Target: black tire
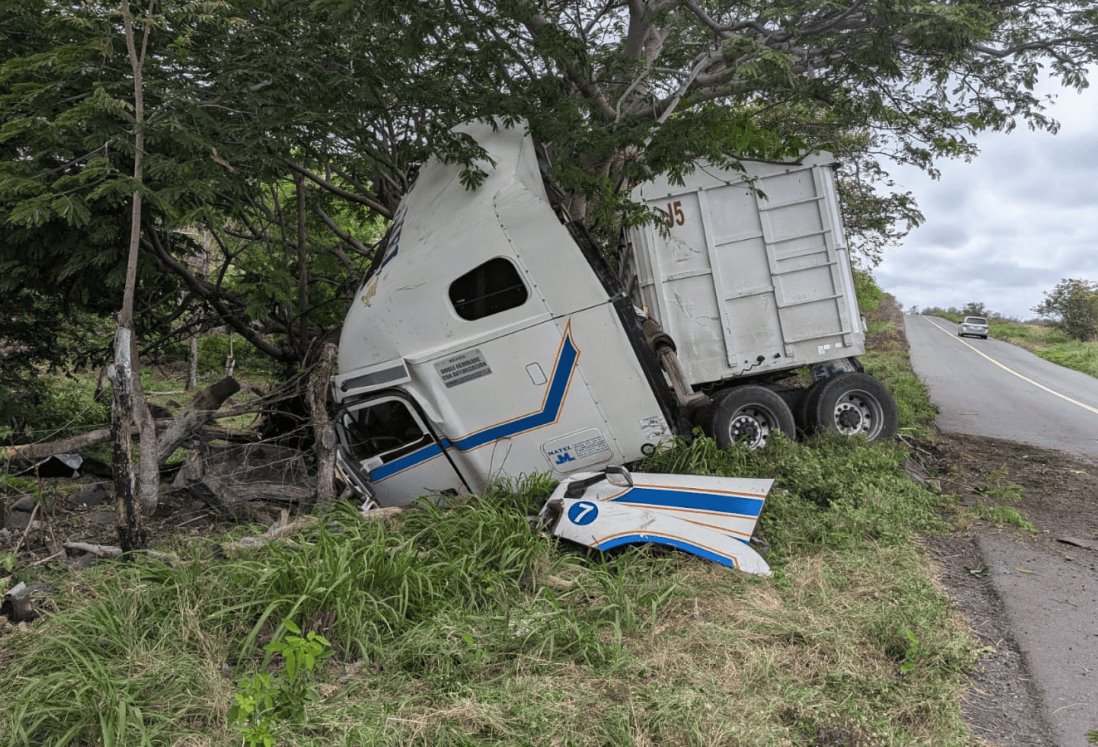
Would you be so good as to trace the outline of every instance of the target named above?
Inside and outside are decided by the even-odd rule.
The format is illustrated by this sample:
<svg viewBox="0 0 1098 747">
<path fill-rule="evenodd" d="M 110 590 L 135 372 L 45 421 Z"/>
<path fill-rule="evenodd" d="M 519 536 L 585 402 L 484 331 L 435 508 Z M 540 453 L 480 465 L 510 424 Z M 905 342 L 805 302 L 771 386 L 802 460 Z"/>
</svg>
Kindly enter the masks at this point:
<svg viewBox="0 0 1098 747">
<path fill-rule="evenodd" d="M 811 435 L 816 429 L 816 424 L 812 414 L 819 391 L 826 379 L 822 379 L 812 383 L 803 390 L 793 410 L 795 417 L 795 421 L 798 432 L 804 435 Z"/>
<path fill-rule="evenodd" d="M 823 381 L 811 405 L 810 415 L 817 431 L 830 431 L 849 436 L 861 435 L 872 441 L 891 439 L 895 435 L 898 425 L 898 415 L 894 399 L 886 387 L 877 379 L 865 373 L 848 373 L 832 377 Z"/>
<path fill-rule="evenodd" d="M 752 449 L 765 447 L 773 433 L 780 431 L 791 439 L 795 438 L 796 428 L 792 411 L 781 396 L 766 387 L 755 385 L 743 385 L 720 393 L 717 405 L 710 411 L 706 428 L 707 432 L 714 437 L 718 445 L 723 448 L 736 444 L 743 444 Z"/>
</svg>

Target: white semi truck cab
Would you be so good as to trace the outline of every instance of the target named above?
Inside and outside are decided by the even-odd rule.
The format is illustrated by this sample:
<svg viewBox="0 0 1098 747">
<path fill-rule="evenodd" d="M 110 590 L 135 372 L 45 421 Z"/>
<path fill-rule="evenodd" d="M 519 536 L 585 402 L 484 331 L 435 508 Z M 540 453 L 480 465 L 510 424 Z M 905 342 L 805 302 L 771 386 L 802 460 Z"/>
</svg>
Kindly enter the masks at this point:
<svg viewBox="0 0 1098 747">
<path fill-rule="evenodd" d="M 776 430 L 795 435 L 793 409 L 800 411 L 802 424 L 884 439 L 895 430 L 895 408 L 883 385 L 861 372 L 854 357 L 865 347 L 829 167 L 821 160 L 760 168 L 754 189 L 741 173 L 703 169 L 688 187 L 653 182 L 639 188 L 634 197 L 666 211 L 668 226 L 632 230 L 623 245 L 624 284 L 608 272 L 599 250 L 582 230 L 560 221 L 547 196 L 532 140 L 521 128 L 465 127 L 491 158 L 479 165 L 488 175 L 477 189 L 465 189 L 458 166 L 433 160 L 425 164 L 394 218 L 386 244 L 346 318 L 334 380 L 339 469 L 350 484 L 382 505 L 405 505 L 422 496 L 480 492 L 494 479 L 549 472 L 565 482 L 636 460 L 669 439 L 699 425 L 722 444 L 762 446 Z M 818 381 L 803 393 L 780 390 L 771 379 L 807 364 Z"/>
</svg>

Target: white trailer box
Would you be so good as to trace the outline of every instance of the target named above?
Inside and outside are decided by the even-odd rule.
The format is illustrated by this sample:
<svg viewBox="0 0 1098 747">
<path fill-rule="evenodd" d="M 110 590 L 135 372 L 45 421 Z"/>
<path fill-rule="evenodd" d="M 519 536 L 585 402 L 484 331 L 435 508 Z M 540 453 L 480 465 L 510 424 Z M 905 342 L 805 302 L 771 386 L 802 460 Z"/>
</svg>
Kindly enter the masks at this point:
<svg viewBox="0 0 1098 747">
<path fill-rule="evenodd" d="M 663 226 L 647 225 L 629 231 L 623 259 L 626 282 L 634 302 L 643 307 L 673 339 L 688 383 L 699 388 L 736 378 L 770 373 L 862 355 L 865 343 L 841 221 L 834 174 L 829 155 L 812 155 L 799 164 L 744 163 L 745 172 L 721 170 L 701 165 L 678 187 L 663 177 L 635 188 L 632 198 L 662 212 L 667 217 Z"/>
</svg>

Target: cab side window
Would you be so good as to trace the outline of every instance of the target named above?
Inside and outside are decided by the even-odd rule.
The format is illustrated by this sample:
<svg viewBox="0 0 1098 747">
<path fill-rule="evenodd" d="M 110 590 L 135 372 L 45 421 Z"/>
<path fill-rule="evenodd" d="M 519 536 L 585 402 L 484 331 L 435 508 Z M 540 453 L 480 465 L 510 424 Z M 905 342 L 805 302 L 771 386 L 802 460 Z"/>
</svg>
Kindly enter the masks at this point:
<svg viewBox="0 0 1098 747">
<path fill-rule="evenodd" d="M 523 305 L 529 297 L 528 291 L 514 265 L 506 258 L 498 257 L 486 262 L 458 278 L 450 285 L 449 296 L 455 310 L 462 319 L 473 321 Z"/>
</svg>

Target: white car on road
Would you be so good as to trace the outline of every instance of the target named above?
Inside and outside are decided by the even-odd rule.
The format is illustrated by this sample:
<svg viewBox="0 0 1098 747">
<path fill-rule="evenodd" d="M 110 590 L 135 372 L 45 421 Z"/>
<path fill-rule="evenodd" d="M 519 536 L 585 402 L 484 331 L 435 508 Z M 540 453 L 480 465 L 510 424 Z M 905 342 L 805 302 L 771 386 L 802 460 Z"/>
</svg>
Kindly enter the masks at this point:
<svg viewBox="0 0 1098 747">
<path fill-rule="evenodd" d="M 982 317 L 970 316 L 966 316 L 958 328 L 957 335 L 960 337 L 969 336 L 980 337 L 984 339 L 988 339 L 989 328 L 987 320 Z"/>
</svg>

